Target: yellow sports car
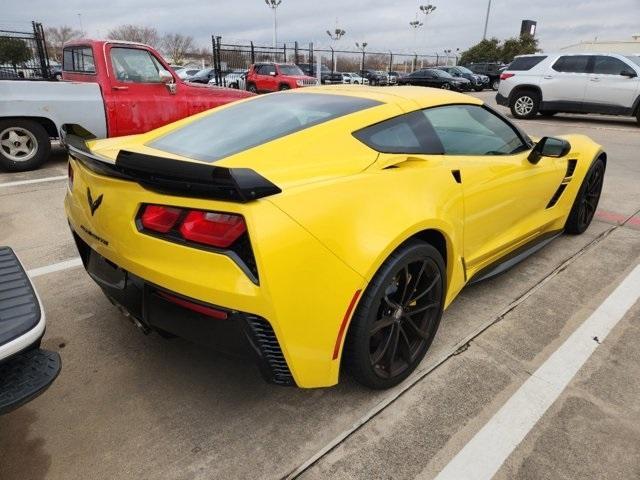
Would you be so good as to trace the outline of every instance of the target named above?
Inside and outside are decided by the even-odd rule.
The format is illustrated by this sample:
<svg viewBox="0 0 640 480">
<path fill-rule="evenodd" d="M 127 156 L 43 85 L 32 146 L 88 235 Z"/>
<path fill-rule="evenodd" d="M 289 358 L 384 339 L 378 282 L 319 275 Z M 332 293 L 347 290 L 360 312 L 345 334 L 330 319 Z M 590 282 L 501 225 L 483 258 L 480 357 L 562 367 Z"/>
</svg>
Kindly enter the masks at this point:
<svg viewBox="0 0 640 480">
<path fill-rule="evenodd" d="M 237 336 L 254 352 L 263 373 L 272 382 L 310 388 L 337 384 L 342 365 L 363 385 L 386 389 L 404 380 L 423 359 L 436 333 L 442 313 L 466 284 L 495 275 L 537 250 L 562 232 L 581 234 L 591 222 L 599 200 L 607 159 L 599 145 L 582 135 L 532 140 L 519 128 L 475 98 L 443 90 L 415 87 L 334 86 L 309 88 L 245 99 L 180 121 L 145 134 L 119 138 L 85 141 L 80 126 L 67 126 L 66 141 L 70 155 L 66 213 L 85 267 L 109 298 L 143 330 L 181 336 L 221 348 L 238 348 Z"/>
</svg>

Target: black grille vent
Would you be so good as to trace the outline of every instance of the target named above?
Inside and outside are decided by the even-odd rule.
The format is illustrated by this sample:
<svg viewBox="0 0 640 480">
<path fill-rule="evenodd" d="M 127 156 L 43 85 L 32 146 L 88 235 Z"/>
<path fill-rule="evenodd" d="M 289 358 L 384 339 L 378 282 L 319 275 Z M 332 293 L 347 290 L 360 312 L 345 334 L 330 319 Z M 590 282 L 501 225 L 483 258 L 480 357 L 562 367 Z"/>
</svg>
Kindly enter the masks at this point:
<svg viewBox="0 0 640 480">
<path fill-rule="evenodd" d="M 574 173 L 577 165 L 577 160 L 573 159 L 569 159 L 567 165 L 567 171 L 565 177 L 569 177 L 573 176 Z"/>
<path fill-rule="evenodd" d="M 269 371 L 270 380 L 274 383 L 281 385 L 294 385 L 295 383 L 287 364 L 272 327 L 265 319 L 255 316 L 249 315 L 245 318 L 252 332 L 252 338 L 265 364 Z"/>
<path fill-rule="evenodd" d="M 557 202 L 566 188 L 567 184 L 561 184 L 551 199 L 546 208 L 550 208 L 554 206 Z"/>
</svg>

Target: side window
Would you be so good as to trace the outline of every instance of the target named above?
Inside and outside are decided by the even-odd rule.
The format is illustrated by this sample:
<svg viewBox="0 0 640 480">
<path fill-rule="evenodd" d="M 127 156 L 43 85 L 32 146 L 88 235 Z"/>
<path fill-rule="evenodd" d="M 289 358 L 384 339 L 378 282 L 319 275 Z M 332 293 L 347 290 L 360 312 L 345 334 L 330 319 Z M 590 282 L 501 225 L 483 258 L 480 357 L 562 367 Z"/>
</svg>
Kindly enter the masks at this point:
<svg viewBox="0 0 640 480">
<path fill-rule="evenodd" d="M 585 55 L 569 55 L 567 56 L 562 56 L 556 61 L 552 67 L 552 69 L 558 72 L 573 73 L 587 73 L 588 70 L 589 56 Z"/>
<path fill-rule="evenodd" d="M 548 57 L 544 56 L 527 56 L 525 57 L 518 57 L 513 60 L 508 66 L 507 70 L 514 71 L 527 71 L 531 69 L 538 64 Z"/>
<path fill-rule="evenodd" d="M 159 71 L 165 68 L 146 50 L 131 48 L 115 47 L 111 49 L 110 54 L 113 72 L 118 81 L 134 83 L 160 83 Z"/>
<path fill-rule="evenodd" d="M 610 75 L 620 75 L 622 71 L 631 69 L 630 67 L 620 60 L 616 58 L 602 55 L 597 55 L 599 56 L 594 56 L 594 62 L 593 73 L 597 74 Z"/>
<path fill-rule="evenodd" d="M 274 65 L 263 65 L 261 68 L 259 73 L 262 75 L 269 75 L 273 72 L 274 73 L 276 72 L 275 67 Z"/>
<path fill-rule="evenodd" d="M 92 49 L 89 47 L 66 47 L 63 52 L 63 70 L 70 72 L 88 73 L 93 74 L 96 72 L 94 59 Z"/>
<path fill-rule="evenodd" d="M 424 110 L 423 113 L 442 145 L 445 154 L 454 155 L 510 155 L 529 148 L 515 129 L 501 118 L 484 108 L 474 105 L 451 105 L 449 106 L 437 107 Z"/>
</svg>

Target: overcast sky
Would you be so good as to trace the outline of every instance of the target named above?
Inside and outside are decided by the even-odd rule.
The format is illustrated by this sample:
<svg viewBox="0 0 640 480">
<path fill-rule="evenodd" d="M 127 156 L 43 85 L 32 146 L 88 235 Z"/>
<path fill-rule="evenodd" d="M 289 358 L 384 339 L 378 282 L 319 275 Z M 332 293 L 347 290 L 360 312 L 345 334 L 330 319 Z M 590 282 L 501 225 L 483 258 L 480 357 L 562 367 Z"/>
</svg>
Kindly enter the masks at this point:
<svg viewBox="0 0 640 480">
<path fill-rule="evenodd" d="M 415 18 L 419 5 L 430 1 L 402 0 L 282 0 L 278 13 L 278 36 L 280 41 L 314 42 L 318 44 L 329 45 L 326 29 L 334 29 L 336 24 L 347 32 L 337 45 L 343 49 L 354 49 L 354 42 L 366 41 L 369 45 L 368 50 L 429 53 L 458 48 L 462 50 L 482 39 L 487 0 L 430 0 L 437 8 L 414 37 L 408 23 Z M 115 0 L 96 2 L 85 0 L 31 0 L 21 1 L 1 0 L 0 28 L 26 27 L 31 20 L 41 21 L 45 27 L 67 24 L 79 29 L 80 15 L 84 30 L 92 37 L 104 37 L 111 28 L 126 23 L 154 26 L 160 32 L 175 32 L 192 35 L 201 46 L 210 45 L 210 34 L 222 35 L 224 40 L 253 40 L 258 43 L 270 44 L 272 36 L 272 13 L 262 0 Z M 488 35 L 503 38 L 518 35 L 521 19 L 537 20 L 540 45 L 548 50 L 596 38 L 602 39 L 629 40 L 632 34 L 640 32 L 640 0 L 493 0 Z"/>
</svg>

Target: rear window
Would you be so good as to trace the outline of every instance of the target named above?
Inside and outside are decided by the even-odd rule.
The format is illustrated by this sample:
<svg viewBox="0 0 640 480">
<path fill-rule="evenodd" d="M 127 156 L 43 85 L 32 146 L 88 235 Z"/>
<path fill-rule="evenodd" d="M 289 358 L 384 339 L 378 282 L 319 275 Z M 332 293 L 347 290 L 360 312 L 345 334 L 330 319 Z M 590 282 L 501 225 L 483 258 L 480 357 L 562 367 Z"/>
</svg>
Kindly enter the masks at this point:
<svg viewBox="0 0 640 480">
<path fill-rule="evenodd" d="M 589 59 L 590 57 L 586 55 L 574 55 L 570 56 L 562 56 L 556 61 L 552 67 L 552 69 L 558 72 L 573 73 L 587 73 L 588 69 Z"/>
<path fill-rule="evenodd" d="M 79 47 L 68 47 L 63 50 L 63 70 L 68 72 L 95 73 L 95 64 L 93 54 L 91 47 L 77 46 Z"/>
<path fill-rule="evenodd" d="M 267 95 L 221 109 L 147 144 L 151 147 L 168 152 L 211 163 L 223 158 L 282 137 L 337 118 L 382 104 L 374 100 L 341 95 L 309 93 L 279 93 Z"/>
<path fill-rule="evenodd" d="M 526 57 L 519 57 L 514 59 L 508 67 L 507 70 L 512 71 L 526 71 L 531 69 L 542 61 L 548 57 L 544 56 L 528 56 Z"/>
</svg>

